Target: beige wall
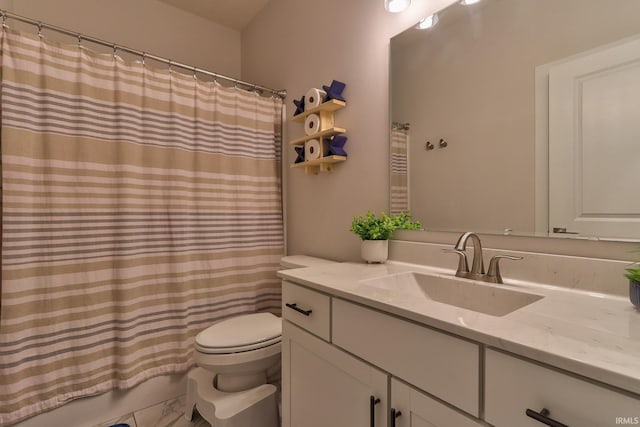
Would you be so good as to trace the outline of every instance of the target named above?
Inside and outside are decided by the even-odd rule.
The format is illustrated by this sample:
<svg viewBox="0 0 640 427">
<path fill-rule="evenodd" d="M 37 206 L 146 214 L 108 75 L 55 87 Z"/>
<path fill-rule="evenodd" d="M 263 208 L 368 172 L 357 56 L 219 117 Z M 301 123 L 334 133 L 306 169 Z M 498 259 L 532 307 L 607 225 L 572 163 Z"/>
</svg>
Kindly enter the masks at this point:
<svg viewBox="0 0 640 427">
<path fill-rule="evenodd" d="M 290 254 L 302 253 L 339 260 L 359 260 L 359 240 L 348 230 L 352 216 L 370 210 L 379 211 L 388 209 L 388 166 L 389 94 L 388 90 L 389 39 L 430 13 L 452 3 L 452 0 L 429 0 L 415 1 L 407 12 L 395 15 L 384 11 L 381 0 L 326 0 L 321 2 L 310 0 L 272 0 L 243 32 L 242 48 L 243 78 L 269 86 L 288 89 L 288 116 L 292 115 L 292 100 L 301 96 L 310 88 L 337 79 L 347 83 L 346 96 L 349 107 L 336 113 L 336 124 L 347 128 L 349 140 L 346 147 L 350 157 L 330 175 L 306 176 L 299 170 L 288 170 L 285 188 L 287 199 L 288 250 Z M 539 238 L 521 238 L 486 236 L 487 247 L 621 259 L 635 259 L 638 255 L 629 252 L 638 245 L 629 243 Z M 454 244 L 459 233 L 430 233 L 404 232 L 398 236 L 403 239 Z M 302 127 L 297 123 L 287 123 L 288 140 L 302 136 Z M 285 162 L 293 162 L 293 149 L 286 145 Z"/>
<path fill-rule="evenodd" d="M 240 32 L 219 25 L 155 0 L 0 0 L 0 8 L 24 16 L 78 32 L 104 40 L 167 58 L 172 60 L 234 77 L 241 77 L 241 39 Z M 35 31 L 33 26 L 25 27 L 9 20 L 9 26 Z M 54 39 L 61 39 L 56 33 L 44 31 L 47 37 Z M 65 38 L 64 41 L 75 42 L 72 38 Z M 105 49 L 91 46 L 95 49 Z M 164 65 L 156 64 L 159 68 Z"/>
<path fill-rule="evenodd" d="M 336 113 L 335 124 L 347 129 L 348 141 L 345 148 L 350 156 L 345 163 L 337 165 L 333 173 L 307 177 L 302 170 L 288 170 L 286 189 L 287 199 L 288 251 L 342 260 L 359 260 L 359 239 L 348 231 L 353 216 L 370 210 L 377 211 L 388 210 L 388 74 L 389 39 L 429 13 L 449 4 L 452 0 L 431 0 L 415 1 L 407 12 L 395 15 L 385 12 L 382 0 L 272 0 L 243 33 L 242 59 L 243 63 L 243 78 L 270 86 L 288 89 L 288 116 L 292 115 L 292 99 L 301 97 L 311 87 L 328 84 L 334 79 L 346 82 L 347 108 Z M 304 134 L 301 124 L 288 122 L 288 139 L 294 139 Z M 287 145 L 285 159 L 287 163 L 293 162 L 293 148 Z"/>
</svg>

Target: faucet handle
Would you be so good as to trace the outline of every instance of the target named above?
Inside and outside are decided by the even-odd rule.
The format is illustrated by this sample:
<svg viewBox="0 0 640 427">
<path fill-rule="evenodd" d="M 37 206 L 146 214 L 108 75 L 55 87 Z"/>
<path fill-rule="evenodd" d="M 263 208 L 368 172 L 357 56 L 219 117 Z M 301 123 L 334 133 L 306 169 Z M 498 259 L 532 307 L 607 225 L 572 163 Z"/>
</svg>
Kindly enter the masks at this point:
<svg viewBox="0 0 640 427">
<path fill-rule="evenodd" d="M 521 260 L 524 258 L 519 256 L 501 255 L 497 255 L 491 258 L 488 270 L 486 276 L 486 281 L 492 283 L 503 284 L 499 266 L 499 262 L 501 259 L 516 260 Z"/>
<path fill-rule="evenodd" d="M 467 277 L 469 270 L 466 254 L 464 251 L 456 249 L 446 248 L 441 250 L 445 253 L 454 253 L 459 255 L 458 265 L 456 273 L 456 276 L 461 277 Z"/>
</svg>

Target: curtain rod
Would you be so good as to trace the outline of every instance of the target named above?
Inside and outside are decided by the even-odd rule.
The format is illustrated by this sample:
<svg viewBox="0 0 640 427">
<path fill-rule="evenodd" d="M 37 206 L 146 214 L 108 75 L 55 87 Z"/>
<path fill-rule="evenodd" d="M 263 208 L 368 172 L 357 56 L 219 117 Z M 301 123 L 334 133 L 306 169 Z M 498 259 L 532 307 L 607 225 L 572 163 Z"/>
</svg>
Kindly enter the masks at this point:
<svg viewBox="0 0 640 427">
<path fill-rule="evenodd" d="M 279 90 L 273 89 L 206 70 L 193 66 L 188 65 L 138 50 L 108 42 L 76 32 L 48 24 L 29 18 L 8 12 L 4 10 L 0 10 L 0 14 L 2 18 L 2 26 L 6 27 L 6 19 L 10 18 L 25 23 L 35 25 L 38 30 L 38 35 L 42 36 L 41 29 L 46 29 L 77 38 L 79 44 L 84 40 L 114 49 L 114 54 L 119 50 L 142 57 L 142 63 L 147 58 L 166 64 L 170 67 L 176 67 L 191 71 L 195 74 L 198 73 L 210 76 L 214 78 L 229 81 L 238 85 L 246 86 L 250 90 L 256 90 L 268 92 L 283 99 L 287 96 L 286 90 Z"/>
</svg>

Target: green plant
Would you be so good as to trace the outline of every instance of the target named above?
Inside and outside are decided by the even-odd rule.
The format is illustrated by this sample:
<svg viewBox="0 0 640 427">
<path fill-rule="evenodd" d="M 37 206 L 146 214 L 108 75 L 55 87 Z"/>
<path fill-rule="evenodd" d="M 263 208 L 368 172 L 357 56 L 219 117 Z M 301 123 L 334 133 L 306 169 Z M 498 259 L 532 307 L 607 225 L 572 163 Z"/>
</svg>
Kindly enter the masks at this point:
<svg viewBox="0 0 640 427">
<path fill-rule="evenodd" d="M 376 216 L 373 212 L 368 211 L 366 215 L 354 216 L 350 230 L 357 235 L 363 240 L 387 240 L 395 230 L 399 229 L 412 230 L 418 230 L 422 228 L 420 221 L 411 221 L 411 213 L 402 213 L 390 216 L 383 212 L 380 216 Z"/>
<path fill-rule="evenodd" d="M 640 283 L 640 264 L 636 263 L 635 267 L 629 268 L 627 268 L 627 274 L 625 274 L 626 278 L 635 282 L 636 282 Z"/>
<path fill-rule="evenodd" d="M 627 273 L 625 275 L 629 280 L 637 282 L 640 282 L 640 263 L 634 263 L 632 267 L 626 269 Z"/>
<path fill-rule="evenodd" d="M 639 282 L 640 282 L 640 262 L 636 262 L 631 264 L 631 266 L 626 269 L 627 273 L 626 272 L 625 277 L 632 281 Z M 640 249 L 635 251 L 636 252 L 640 252 Z"/>
</svg>

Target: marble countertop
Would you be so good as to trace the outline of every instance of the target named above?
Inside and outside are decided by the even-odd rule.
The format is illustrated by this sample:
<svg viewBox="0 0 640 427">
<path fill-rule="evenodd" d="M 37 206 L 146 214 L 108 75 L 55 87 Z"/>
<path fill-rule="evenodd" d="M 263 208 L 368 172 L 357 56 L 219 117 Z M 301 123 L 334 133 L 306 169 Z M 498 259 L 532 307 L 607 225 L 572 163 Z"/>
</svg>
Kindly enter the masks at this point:
<svg viewBox="0 0 640 427">
<path fill-rule="evenodd" d="M 640 395 L 640 311 L 635 309 L 627 298 L 567 289 L 518 281 L 508 281 L 504 286 L 544 295 L 542 299 L 502 317 L 493 316 L 425 299 L 409 298 L 389 292 L 376 292 L 375 288 L 362 285 L 364 280 L 410 271 L 422 272 L 427 274 L 452 276 L 454 271 L 390 261 L 384 264 L 374 265 L 355 263 L 338 263 L 280 271 L 279 277 L 327 293 L 464 337 L 497 348 L 603 382 Z"/>
</svg>

